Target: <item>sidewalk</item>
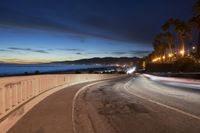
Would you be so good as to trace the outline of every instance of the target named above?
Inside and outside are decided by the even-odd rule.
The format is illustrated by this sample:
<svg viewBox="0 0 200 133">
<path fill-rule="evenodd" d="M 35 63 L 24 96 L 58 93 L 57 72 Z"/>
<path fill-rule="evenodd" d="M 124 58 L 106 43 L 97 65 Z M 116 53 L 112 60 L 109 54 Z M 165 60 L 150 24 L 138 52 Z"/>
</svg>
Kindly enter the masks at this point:
<svg viewBox="0 0 200 133">
<path fill-rule="evenodd" d="M 62 90 L 48 97 L 37 105 L 20 120 L 17 123 L 14 127 L 12 127 L 8 133 L 73 133 L 72 122 L 71 124 L 72 106 L 72 100 L 74 96 L 78 89 L 84 86 L 89 83 L 82 83 L 84 84 L 75 85 Z"/>
</svg>

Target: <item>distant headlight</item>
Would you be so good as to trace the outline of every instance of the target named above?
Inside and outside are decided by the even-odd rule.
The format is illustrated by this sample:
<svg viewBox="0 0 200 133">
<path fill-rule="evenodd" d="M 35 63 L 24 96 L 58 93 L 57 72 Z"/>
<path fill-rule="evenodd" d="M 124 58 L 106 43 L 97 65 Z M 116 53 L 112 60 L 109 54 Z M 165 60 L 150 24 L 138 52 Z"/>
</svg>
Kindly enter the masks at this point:
<svg viewBox="0 0 200 133">
<path fill-rule="evenodd" d="M 127 70 L 127 74 L 132 74 L 134 71 L 135 73 L 136 67 L 132 67 L 134 68 L 131 68 Z"/>
</svg>

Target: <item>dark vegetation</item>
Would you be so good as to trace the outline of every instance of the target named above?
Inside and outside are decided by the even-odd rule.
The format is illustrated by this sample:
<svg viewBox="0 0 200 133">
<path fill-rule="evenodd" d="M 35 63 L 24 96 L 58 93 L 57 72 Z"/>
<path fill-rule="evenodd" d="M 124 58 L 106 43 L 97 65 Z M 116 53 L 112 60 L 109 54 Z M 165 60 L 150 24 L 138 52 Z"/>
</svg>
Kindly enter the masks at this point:
<svg viewBox="0 0 200 133">
<path fill-rule="evenodd" d="M 162 32 L 157 35 L 156 36 L 153 43 L 154 51 L 147 57 L 144 60 L 146 64 L 146 71 L 149 72 L 200 72 L 200 0 L 196 0 L 198 1 L 193 5 L 192 10 L 193 8 L 193 15 L 189 20 L 185 21 L 175 18 L 171 18 L 166 21 L 162 26 Z"/>
<path fill-rule="evenodd" d="M 166 72 L 164 73 L 170 72 L 177 73 L 188 72 L 186 73 L 193 72 L 199 72 L 200 70 L 200 65 L 199 63 L 195 63 L 195 61 L 193 59 L 185 57 L 186 58 L 181 58 L 172 63 L 148 63 L 146 66 L 146 72 Z"/>
</svg>

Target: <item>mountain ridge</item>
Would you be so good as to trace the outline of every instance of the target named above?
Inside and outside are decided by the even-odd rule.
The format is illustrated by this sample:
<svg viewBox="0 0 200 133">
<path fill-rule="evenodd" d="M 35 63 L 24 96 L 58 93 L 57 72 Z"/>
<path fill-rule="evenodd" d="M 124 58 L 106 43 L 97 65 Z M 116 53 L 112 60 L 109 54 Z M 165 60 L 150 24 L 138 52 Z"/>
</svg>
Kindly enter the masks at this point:
<svg viewBox="0 0 200 133">
<path fill-rule="evenodd" d="M 113 64 L 127 64 L 136 63 L 140 61 L 141 59 L 142 58 L 134 57 L 105 57 L 101 58 L 99 57 L 96 57 L 92 58 L 82 59 L 71 61 L 61 61 L 53 62 L 51 63 L 56 63 L 71 64 L 91 64 L 89 65 L 94 64 L 108 65 Z"/>
</svg>

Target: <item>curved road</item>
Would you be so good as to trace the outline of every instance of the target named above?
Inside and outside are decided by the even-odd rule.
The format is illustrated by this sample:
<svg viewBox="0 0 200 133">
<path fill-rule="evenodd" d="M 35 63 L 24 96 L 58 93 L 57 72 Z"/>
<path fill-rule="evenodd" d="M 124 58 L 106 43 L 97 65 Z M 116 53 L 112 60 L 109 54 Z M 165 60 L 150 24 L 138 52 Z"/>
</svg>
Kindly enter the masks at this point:
<svg viewBox="0 0 200 133">
<path fill-rule="evenodd" d="M 191 89 L 187 87 L 177 87 L 176 85 L 170 84 L 167 81 L 161 82 L 151 80 L 143 75 L 138 75 L 134 76 L 129 76 L 121 78 L 77 85 L 67 88 L 52 95 L 37 105 L 10 130 L 9 133 L 84 133 L 200 133 L 200 90 L 196 89 Z"/>
</svg>

